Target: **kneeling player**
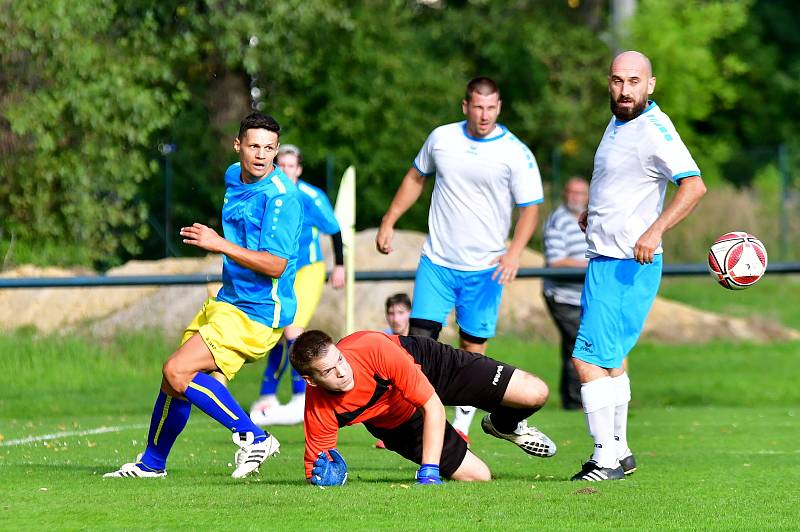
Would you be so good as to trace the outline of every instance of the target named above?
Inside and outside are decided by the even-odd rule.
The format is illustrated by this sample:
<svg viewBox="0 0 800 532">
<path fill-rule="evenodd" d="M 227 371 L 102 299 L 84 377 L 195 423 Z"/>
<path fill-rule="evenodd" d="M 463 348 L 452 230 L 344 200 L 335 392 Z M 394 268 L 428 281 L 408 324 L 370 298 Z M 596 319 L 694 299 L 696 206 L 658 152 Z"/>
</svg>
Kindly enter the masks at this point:
<svg viewBox="0 0 800 532">
<path fill-rule="evenodd" d="M 468 450 L 466 443 L 446 420 L 444 405 L 472 405 L 489 412 L 482 421 L 482 429 L 490 435 L 511 441 L 532 456 L 549 457 L 556 453 L 556 445 L 544 434 L 524 421 L 544 405 L 548 397 L 547 385 L 535 376 L 493 359 L 446 345 L 425 337 L 387 335 L 381 332 L 365 331 L 349 335 L 336 344 L 322 331 L 307 331 L 296 340 L 291 355 L 291 363 L 308 384 L 305 409 L 305 458 L 306 476 L 316 485 L 342 485 L 346 478 L 346 465 L 335 449 L 339 427 L 361 423 L 389 449 L 420 465 L 416 482 L 423 484 L 439 484 L 441 477 L 465 481 L 490 480 L 491 474 L 487 466 Z"/>
</svg>

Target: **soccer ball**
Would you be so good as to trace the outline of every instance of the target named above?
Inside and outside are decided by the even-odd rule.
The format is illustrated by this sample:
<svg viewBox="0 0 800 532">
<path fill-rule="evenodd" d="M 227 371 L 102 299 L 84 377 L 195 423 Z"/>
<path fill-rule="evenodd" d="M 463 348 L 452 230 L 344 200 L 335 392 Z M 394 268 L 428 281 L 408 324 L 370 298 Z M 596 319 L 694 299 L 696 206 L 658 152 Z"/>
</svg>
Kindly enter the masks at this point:
<svg viewBox="0 0 800 532">
<path fill-rule="evenodd" d="M 741 290 L 749 287 L 756 283 L 765 273 L 768 261 L 766 248 L 760 240 L 754 236 L 745 232 L 737 231 L 727 233 L 718 238 L 711 246 L 708 253 L 708 267 L 711 274 L 723 287 L 732 290 Z"/>
</svg>

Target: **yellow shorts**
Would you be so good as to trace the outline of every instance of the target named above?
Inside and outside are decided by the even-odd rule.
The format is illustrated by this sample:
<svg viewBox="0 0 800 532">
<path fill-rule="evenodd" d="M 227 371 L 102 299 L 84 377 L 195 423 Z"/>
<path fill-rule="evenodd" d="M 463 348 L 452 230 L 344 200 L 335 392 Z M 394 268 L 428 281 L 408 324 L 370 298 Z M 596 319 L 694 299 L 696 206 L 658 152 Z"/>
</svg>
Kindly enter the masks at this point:
<svg viewBox="0 0 800 532">
<path fill-rule="evenodd" d="M 306 328 L 308 325 L 319 303 L 325 283 L 326 271 L 324 260 L 306 265 L 297 271 L 294 286 L 297 302 L 297 308 L 294 320 L 291 326 Z"/>
<path fill-rule="evenodd" d="M 228 380 L 232 379 L 245 363 L 253 362 L 262 358 L 276 345 L 282 334 L 283 328 L 273 329 L 251 319 L 242 311 L 233 305 L 225 302 L 220 302 L 210 297 L 183 333 L 181 345 L 198 332 L 211 352 L 217 365 Z"/>
</svg>

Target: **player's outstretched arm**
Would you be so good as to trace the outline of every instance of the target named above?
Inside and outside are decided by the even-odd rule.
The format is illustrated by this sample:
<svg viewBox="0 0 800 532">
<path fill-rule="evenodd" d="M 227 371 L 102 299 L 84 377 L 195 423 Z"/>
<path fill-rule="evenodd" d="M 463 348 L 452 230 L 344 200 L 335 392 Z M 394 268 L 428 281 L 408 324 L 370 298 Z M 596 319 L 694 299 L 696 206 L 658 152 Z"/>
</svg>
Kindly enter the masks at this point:
<svg viewBox="0 0 800 532">
<path fill-rule="evenodd" d="M 273 278 L 280 277 L 286 267 L 287 259 L 272 254 L 266 251 L 251 250 L 237 245 L 220 236 L 215 230 L 202 224 L 195 223 L 191 226 L 181 228 L 180 233 L 185 244 L 192 245 L 211 252 L 224 254 L 241 265 L 254 271 Z"/>
<path fill-rule="evenodd" d="M 422 406 L 423 416 L 422 461 L 422 465 L 416 475 L 418 484 L 442 484 L 439 475 L 439 467 L 444 439 L 446 418 L 445 409 L 438 395 L 434 393 L 428 401 Z"/>
<path fill-rule="evenodd" d="M 507 284 L 514 280 L 518 272 L 521 254 L 523 250 L 530 240 L 535 230 L 538 219 L 538 212 L 539 208 L 538 204 L 534 204 L 519 208 L 520 214 L 514 230 L 514 234 L 510 245 L 505 254 L 498 257 L 495 261 L 498 265 L 492 276 L 493 280 L 497 280 L 499 284 Z"/>
<path fill-rule="evenodd" d="M 669 204 L 651 226 L 643 233 L 634 246 L 634 258 L 641 264 L 652 263 L 655 251 L 661 242 L 665 232 L 676 225 L 691 213 L 707 190 L 701 176 L 697 175 L 684 178 L 679 183 L 678 190 Z"/>
<path fill-rule="evenodd" d="M 380 253 L 387 254 L 392 251 L 391 242 L 392 242 L 394 226 L 397 221 L 419 198 L 423 190 L 426 177 L 420 174 L 416 167 L 412 166 L 405 175 L 387 211 L 383 217 L 381 224 L 376 237 L 376 248 Z"/>
</svg>

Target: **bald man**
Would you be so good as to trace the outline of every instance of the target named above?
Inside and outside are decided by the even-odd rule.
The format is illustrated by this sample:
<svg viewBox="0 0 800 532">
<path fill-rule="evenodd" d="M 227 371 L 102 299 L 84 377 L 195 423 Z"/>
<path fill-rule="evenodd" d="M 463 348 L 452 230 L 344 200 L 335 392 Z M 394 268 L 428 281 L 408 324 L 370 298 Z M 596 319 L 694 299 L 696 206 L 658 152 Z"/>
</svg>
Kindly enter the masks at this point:
<svg viewBox="0 0 800 532">
<path fill-rule="evenodd" d="M 585 268 L 588 262 L 586 255 L 587 246 L 585 236 L 578 224 L 578 218 L 587 207 L 589 186 L 587 180 L 579 176 L 574 176 L 567 181 L 562 192 L 563 201 L 546 220 L 543 232 L 543 238 L 546 266 L 552 268 Z M 576 410 L 582 407 L 580 391 L 581 384 L 572 362 L 572 354 L 580 321 L 582 283 L 545 278 L 543 282 L 543 291 L 547 308 L 560 333 L 561 341 L 561 360 L 562 366 L 559 390 L 562 407 L 567 410 Z"/>
<path fill-rule="evenodd" d="M 594 448 L 592 457 L 571 480 L 599 481 L 621 479 L 636 470 L 636 462 L 627 442 L 627 412 L 631 396 L 629 379 L 622 364 L 637 341 L 659 286 L 662 269 L 662 236 L 691 212 L 706 191 L 699 169 L 669 118 L 650 98 L 657 84 L 649 59 L 638 51 L 626 51 L 615 57 L 609 69 L 608 86 L 612 115 L 595 155 L 587 209 L 578 220 L 586 235 L 589 262 L 581 299 L 582 314 L 572 360 L 581 383 L 581 398 Z M 678 185 L 677 192 L 667 207 L 663 208 L 667 183 Z"/>
</svg>

